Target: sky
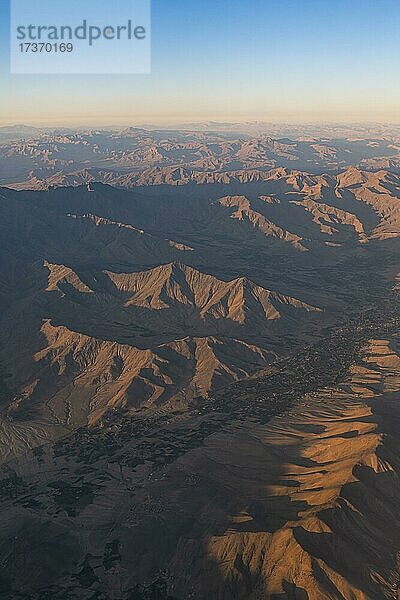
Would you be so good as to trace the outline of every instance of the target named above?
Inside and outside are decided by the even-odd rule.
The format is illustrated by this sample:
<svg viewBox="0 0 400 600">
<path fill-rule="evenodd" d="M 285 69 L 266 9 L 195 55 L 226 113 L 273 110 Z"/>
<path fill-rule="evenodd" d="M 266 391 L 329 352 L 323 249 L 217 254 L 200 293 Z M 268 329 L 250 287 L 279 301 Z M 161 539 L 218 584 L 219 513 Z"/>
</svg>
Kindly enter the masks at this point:
<svg viewBox="0 0 400 600">
<path fill-rule="evenodd" d="M 400 0 L 152 0 L 152 69 L 149 75 L 11 75 L 9 64 L 9 0 L 0 0 L 0 124 L 23 123 L 37 125 L 100 125 L 152 123 L 177 123 L 212 120 L 223 121 L 273 121 L 400 122 Z"/>
</svg>

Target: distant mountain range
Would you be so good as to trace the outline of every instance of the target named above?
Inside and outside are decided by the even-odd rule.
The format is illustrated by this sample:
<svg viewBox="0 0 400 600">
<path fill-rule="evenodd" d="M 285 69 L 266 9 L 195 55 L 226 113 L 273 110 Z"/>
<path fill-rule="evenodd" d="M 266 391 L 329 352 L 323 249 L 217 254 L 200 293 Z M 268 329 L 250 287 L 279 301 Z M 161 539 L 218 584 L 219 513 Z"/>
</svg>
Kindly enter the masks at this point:
<svg viewBox="0 0 400 600">
<path fill-rule="evenodd" d="M 359 137 L 349 134 L 345 137 L 329 138 L 297 135 L 293 140 L 286 137 L 274 138 L 262 133 L 255 137 L 250 133 L 226 130 L 220 132 L 179 130 L 170 131 L 129 127 L 121 130 L 42 130 L 23 126 L 12 128 L 0 128 L 0 184 L 19 189 L 46 189 L 50 186 L 78 185 L 88 181 L 99 181 L 123 187 L 164 183 L 178 184 L 191 179 L 210 182 L 236 176 L 251 178 L 253 172 L 263 172 L 277 168 L 321 174 L 327 172 L 336 173 L 351 165 L 367 170 L 384 169 L 399 172 L 400 160 L 400 135 L 373 138 L 370 134 Z"/>
</svg>

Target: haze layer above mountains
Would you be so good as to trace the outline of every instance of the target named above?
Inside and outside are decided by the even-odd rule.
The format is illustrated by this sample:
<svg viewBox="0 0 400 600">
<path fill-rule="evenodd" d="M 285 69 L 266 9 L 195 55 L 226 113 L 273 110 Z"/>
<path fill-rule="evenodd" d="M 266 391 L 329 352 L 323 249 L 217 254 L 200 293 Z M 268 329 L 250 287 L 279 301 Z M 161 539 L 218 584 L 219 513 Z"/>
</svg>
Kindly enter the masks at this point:
<svg viewBox="0 0 400 600">
<path fill-rule="evenodd" d="M 358 600 L 398 599 L 400 537 L 397 532 L 398 444 L 399 350 L 400 134 L 395 131 L 344 130 L 331 138 L 300 130 L 291 137 L 268 136 L 263 128 L 226 126 L 217 131 L 210 124 L 201 131 L 143 129 L 72 131 L 0 129 L 0 491 L 4 542 L 0 547 L 0 588 L 5 598 L 105 598 L 115 600 L 162 598 Z M 350 551 L 355 558 L 350 565 L 343 557 Z"/>
</svg>

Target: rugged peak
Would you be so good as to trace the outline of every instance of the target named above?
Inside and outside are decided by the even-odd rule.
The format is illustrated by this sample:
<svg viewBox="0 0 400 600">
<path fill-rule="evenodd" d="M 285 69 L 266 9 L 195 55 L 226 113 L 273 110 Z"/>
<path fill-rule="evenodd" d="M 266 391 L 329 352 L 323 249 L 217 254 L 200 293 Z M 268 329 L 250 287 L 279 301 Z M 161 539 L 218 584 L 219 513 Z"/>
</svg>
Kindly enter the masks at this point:
<svg viewBox="0 0 400 600">
<path fill-rule="evenodd" d="M 339 187 L 348 187 L 366 182 L 367 180 L 365 173 L 358 168 L 353 166 L 349 167 L 343 172 L 337 175 L 337 181 Z"/>
</svg>

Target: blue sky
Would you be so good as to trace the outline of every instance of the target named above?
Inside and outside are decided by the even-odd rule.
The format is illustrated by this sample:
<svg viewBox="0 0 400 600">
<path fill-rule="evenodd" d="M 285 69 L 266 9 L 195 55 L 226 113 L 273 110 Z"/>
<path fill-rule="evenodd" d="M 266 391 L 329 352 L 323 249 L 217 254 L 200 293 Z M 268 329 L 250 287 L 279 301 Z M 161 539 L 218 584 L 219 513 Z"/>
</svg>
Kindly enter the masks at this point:
<svg viewBox="0 0 400 600">
<path fill-rule="evenodd" d="M 152 0 L 152 73 L 148 75 L 99 76 L 91 75 L 9 75 L 8 0 L 1 0 L 0 17 L 0 121 L 4 123 L 21 122 L 37 124 L 121 124 L 151 121 L 168 123 L 211 119 L 222 120 L 377 121 L 400 121 L 400 0 L 258 0 Z"/>
</svg>

